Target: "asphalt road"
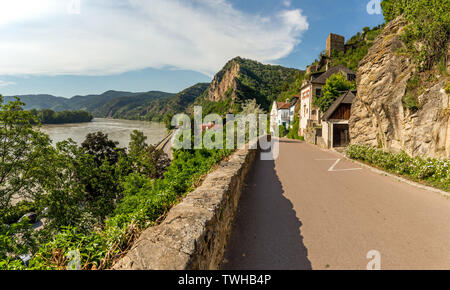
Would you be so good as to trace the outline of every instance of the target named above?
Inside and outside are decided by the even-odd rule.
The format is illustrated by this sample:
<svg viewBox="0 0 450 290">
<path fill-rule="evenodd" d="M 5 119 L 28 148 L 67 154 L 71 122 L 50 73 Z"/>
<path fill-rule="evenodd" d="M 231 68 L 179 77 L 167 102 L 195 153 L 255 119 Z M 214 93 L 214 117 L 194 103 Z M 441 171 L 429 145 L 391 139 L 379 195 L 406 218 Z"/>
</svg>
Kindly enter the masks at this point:
<svg viewBox="0 0 450 290">
<path fill-rule="evenodd" d="M 283 140 L 280 144 L 280 157 L 275 161 L 262 161 L 258 158 L 255 162 L 246 182 L 246 187 L 241 197 L 239 208 L 222 267 L 224 269 L 243 270 L 271 269 L 357 269 L 364 270 L 372 259 L 367 258 L 368 252 L 374 250 L 380 252 L 380 269 L 450 269 L 450 200 L 440 195 L 374 172 L 345 159 L 336 161 L 342 157 L 336 153 L 322 150 L 312 145 L 300 142 Z"/>
</svg>

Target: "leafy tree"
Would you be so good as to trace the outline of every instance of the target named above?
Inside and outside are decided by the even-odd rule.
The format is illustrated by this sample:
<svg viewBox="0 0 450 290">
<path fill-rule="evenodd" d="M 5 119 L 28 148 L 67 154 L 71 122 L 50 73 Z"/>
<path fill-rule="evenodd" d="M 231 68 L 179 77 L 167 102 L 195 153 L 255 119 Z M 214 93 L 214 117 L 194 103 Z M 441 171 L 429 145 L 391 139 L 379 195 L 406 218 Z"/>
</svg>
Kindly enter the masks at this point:
<svg viewBox="0 0 450 290">
<path fill-rule="evenodd" d="M 142 131 L 134 130 L 131 135 L 131 140 L 129 144 L 129 156 L 131 157 L 135 157 L 140 155 L 148 146 L 146 143 L 147 138 Z"/>
<path fill-rule="evenodd" d="M 109 152 L 113 157 L 105 155 L 87 153 L 86 148 L 77 146 L 71 139 L 57 144 L 52 163 L 54 174 L 45 181 L 46 194 L 41 202 L 48 208 L 47 216 L 49 217 L 51 230 L 57 230 L 63 226 L 75 226 L 85 232 L 91 231 L 96 224 L 101 224 L 107 216 L 113 212 L 116 202 L 121 196 L 121 190 L 120 183 L 123 176 L 130 174 L 130 166 L 126 156 L 121 153 L 116 157 L 117 151 L 98 150 L 102 152 Z M 109 161 L 117 159 L 116 164 Z"/>
<path fill-rule="evenodd" d="M 27 218 L 18 221 L 19 217 L 32 208 L 25 205 L 26 200 L 34 200 L 42 196 L 43 192 L 41 182 L 46 175 L 46 168 L 41 165 L 50 163 L 47 153 L 51 152 L 50 138 L 32 126 L 36 121 L 31 113 L 22 109 L 24 105 L 19 99 L 4 104 L 2 95 L 0 98 L 0 260 L 7 259 L 12 254 L 27 254 L 36 244 Z M 13 200 L 23 200 L 16 205 L 12 207 Z"/>
<path fill-rule="evenodd" d="M 4 104 L 2 95 L 0 98 L 0 212 L 3 216 L 4 212 L 10 208 L 12 198 L 23 199 L 32 199 L 43 192 L 38 184 L 43 173 L 41 168 L 43 164 L 48 164 L 46 153 L 51 151 L 50 138 L 32 126 L 35 121 L 31 113 L 22 109 L 23 103 L 17 98 L 15 101 Z"/>
<path fill-rule="evenodd" d="M 299 131 L 300 124 L 299 119 L 298 113 L 296 111 L 294 118 L 294 122 L 291 129 L 290 128 L 288 135 L 287 133 L 287 138 L 292 139 L 300 140 Z"/>
<path fill-rule="evenodd" d="M 320 108 L 322 112 L 326 112 L 336 99 L 345 91 L 352 90 L 356 88 L 355 83 L 348 81 L 342 73 L 338 73 L 333 75 L 327 80 L 325 85 L 322 88 L 322 96 L 314 98 L 314 105 Z"/>
<path fill-rule="evenodd" d="M 279 125 L 279 137 L 283 137 L 286 136 L 286 129 L 283 125 Z"/>
<path fill-rule="evenodd" d="M 125 149 L 117 147 L 119 143 L 108 138 L 108 134 L 104 134 L 103 132 L 98 132 L 96 133 L 89 133 L 86 137 L 85 141 L 81 145 L 81 146 L 87 154 L 94 156 L 96 163 L 100 166 L 106 160 L 112 164 L 114 164 L 118 162 L 120 154 L 125 154 Z"/>
<path fill-rule="evenodd" d="M 19 222 L 15 223 L 11 225 L 0 224 L 0 269 L 2 269 L 1 261 L 5 260 L 9 261 L 12 260 L 11 254 L 20 255 L 24 255 L 28 254 L 32 249 L 36 249 L 37 245 L 33 233 L 30 229 L 30 224 L 28 218 L 25 218 Z M 23 266 L 22 262 L 14 264 L 18 266 Z"/>
<path fill-rule="evenodd" d="M 169 158 L 166 153 L 162 150 L 158 149 L 157 150 L 155 146 L 151 145 L 141 154 L 141 159 L 139 163 L 139 172 L 153 179 L 157 179 L 162 178 L 167 169 L 171 162 Z"/>
<path fill-rule="evenodd" d="M 121 190 L 120 183 L 123 177 L 130 173 L 131 165 L 123 149 L 116 148 L 118 143 L 108 139 L 107 135 L 99 132 L 92 134 L 88 134 L 86 139 L 80 148 L 71 140 L 61 142 L 56 145 L 56 149 L 53 155 L 51 165 L 54 173 L 50 174 L 43 185 L 47 193 L 42 199 L 40 203 L 45 205 L 48 209 L 47 215 L 50 221 L 49 230 L 57 230 L 63 226 L 76 226 L 84 232 L 91 231 L 96 224 L 102 224 L 105 218 L 113 212 L 117 201 L 121 196 Z"/>
<path fill-rule="evenodd" d="M 251 99 L 245 101 L 242 106 L 242 114 L 245 115 L 255 114 L 257 116 L 261 115 L 259 114 L 264 114 L 265 112 L 256 101 L 256 99 Z"/>
<path fill-rule="evenodd" d="M 91 208 L 91 213 L 96 217 L 103 220 L 114 208 L 115 200 L 120 197 L 120 179 L 122 175 L 127 175 L 130 169 L 130 165 L 124 148 L 117 148 L 118 143 L 109 139 L 107 134 L 100 132 L 88 134 L 85 141 L 81 145 L 84 154 L 80 154 L 76 161 L 75 166 L 78 180 L 83 187 L 86 201 Z"/>
<path fill-rule="evenodd" d="M 129 147 L 129 156 L 133 165 L 134 171 L 151 178 L 154 179 L 162 178 L 164 173 L 166 169 L 170 164 L 170 160 L 168 156 L 162 150 L 156 149 L 156 146 L 146 144 L 147 137 L 142 132 L 135 130 L 131 135 L 131 141 Z"/>
<path fill-rule="evenodd" d="M 127 164 L 125 155 L 120 155 L 118 162 L 114 164 L 104 160 L 102 164 L 98 166 L 97 161 L 88 154 L 83 154 L 76 164 L 77 176 L 82 188 L 84 195 L 84 200 L 90 213 L 101 222 L 114 210 L 117 199 L 120 199 L 121 195 L 121 191 L 120 182 L 122 177 L 127 175 L 129 171 L 127 167 L 116 166 L 119 163 L 123 163 Z"/>
<path fill-rule="evenodd" d="M 56 143 L 56 150 L 53 156 L 52 166 L 54 173 L 47 178 L 43 185 L 47 193 L 39 202 L 47 207 L 47 211 L 46 215 L 49 219 L 49 223 L 47 227 L 52 230 L 58 230 L 61 226 L 75 225 L 82 228 L 86 226 L 81 221 L 81 217 L 86 210 L 84 185 L 80 179 L 80 170 L 87 170 L 88 174 L 95 165 L 91 167 L 89 166 L 82 167 L 80 163 L 82 163 L 81 156 L 85 153 L 71 140 Z"/>
</svg>

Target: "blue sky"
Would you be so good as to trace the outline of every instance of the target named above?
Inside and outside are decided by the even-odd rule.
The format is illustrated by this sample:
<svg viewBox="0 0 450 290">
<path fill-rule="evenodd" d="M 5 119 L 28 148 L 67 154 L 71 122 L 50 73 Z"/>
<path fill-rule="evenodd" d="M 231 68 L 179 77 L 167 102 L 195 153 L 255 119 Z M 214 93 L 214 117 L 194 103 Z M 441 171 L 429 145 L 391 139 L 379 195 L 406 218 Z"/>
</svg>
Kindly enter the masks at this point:
<svg viewBox="0 0 450 290">
<path fill-rule="evenodd" d="M 330 32 L 344 35 L 347 39 L 366 26 L 375 26 L 384 22 L 381 14 L 368 14 L 367 6 L 370 0 L 113 0 L 4 0 L 0 4 L 0 94 L 6 95 L 46 93 L 66 97 L 81 94 L 99 93 L 109 90 L 142 91 L 157 90 L 177 92 L 198 82 L 209 82 L 214 74 L 231 58 L 238 55 L 263 62 L 302 69 L 313 61 L 325 47 L 325 40 Z"/>
</svg>

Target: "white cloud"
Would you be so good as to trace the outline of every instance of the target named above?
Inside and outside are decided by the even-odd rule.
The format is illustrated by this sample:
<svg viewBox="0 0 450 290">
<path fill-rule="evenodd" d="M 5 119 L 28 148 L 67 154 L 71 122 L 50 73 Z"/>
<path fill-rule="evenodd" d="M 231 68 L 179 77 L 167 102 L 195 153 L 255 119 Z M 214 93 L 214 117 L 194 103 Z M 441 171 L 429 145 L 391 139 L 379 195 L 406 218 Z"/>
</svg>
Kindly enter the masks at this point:
<svg viewBox="0 0 450 290">
<path fill-rule="evenodd" d="M 226 0 L 81 0 L 81 14 L 69 14 L 67 10 L 68 2 L 78 0 L 0 0 L 0 75 L 37 74 L 86 74 L 90 75 L 118 73 L 150 67 L 156 68 L 169 67 L 198 71 L 210 75 L 218 71 L 226 61 L 236 56 L 246 57 L 269 63 L 288 55 L 299 42 L 303 32 L 308 29 L 308 22 L 300 9 L 279 11 L 271 15 L 255 15 L 238 11 Z M 34 6 L 37 1 L 42 6 Z"/>
<path fill-rule="evenodd" d="M 289 0 L 284 0 L 283 3 L 284 6 L 288 8 L 289 7 L 291 6 L 291 1 Z"/>
<path fill-rule="evenodd" d="M 0 80 L 0 87 L 4 87 L 12 85 L 13 85 L 17 84 L 15 82 L 7 81 Z"/>
</svg>

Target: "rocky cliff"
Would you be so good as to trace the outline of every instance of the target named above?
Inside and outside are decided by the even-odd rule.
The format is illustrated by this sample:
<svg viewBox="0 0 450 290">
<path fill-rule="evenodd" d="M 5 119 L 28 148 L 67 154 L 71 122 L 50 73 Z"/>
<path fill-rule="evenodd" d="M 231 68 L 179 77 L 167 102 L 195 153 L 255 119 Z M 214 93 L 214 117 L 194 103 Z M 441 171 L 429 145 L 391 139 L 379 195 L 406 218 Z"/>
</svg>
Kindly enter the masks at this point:
<svg viewBox="0 0 450 290">
<path fill-rule="evenodd" d="M 225 66 L 225 68 L 215 76 L 209 87 L 208 92 L 208 99 L 211 101 L 223 101 L 227 98 L 232 98 L 234 101 L 236 97 L 237 85 L 237 80 L 239 76 L 240 70 L 240 65 L 238 61 L 233 60 Z"/>
<path fill-rule="evenodd" d="M 204 107 L 204 111 L 218 113 L 231 112 L 235 109 L 239 109 L 235 106 L 245 100 L 251 99 L 255 99 L 265 110 L 269 110 L 270 106 L 277 98 L 283 90 L 291 84 L 302 71 L 295 69 L 272 65 L 266 65 L 252 60 L 236 57 L 228 62 L 221 71 L 216 74 L 208 89 L 199 100 L 197 100 L 196 105 L 200 105 Z"/>
<path fill-rule="evenodd" d="M 403 46 L 400 36 L 407 22 L 401 18 L 397 18 L 386 25 L 385 29 L 376 39 L 368 53 L 359 64 L 357 82 L 358 93 L 352 108 L 352 116 L 350 120 L 350 132 L 352 144 L 366 144 L 371 146 L 380 147 L 392 152 L 405 151 L 410 155 L 443 158 L 450 158 L 450 110 L 449 95 L 444 91 L 449 81 L 449 77 L 441 74 L 437 71 L 428 72 L 428 82 L 424 82 L 421 89 L 415 91 L 415 98 L 418 104 L 416 109 L 412 109 L 405 105 L 404 98 L 412 78 L 417 77 L 416 67 L 410 56 L 398 52 Z M 450 57 L 447 57 L 447 69 L 448 71 Z"/>
</svg>

